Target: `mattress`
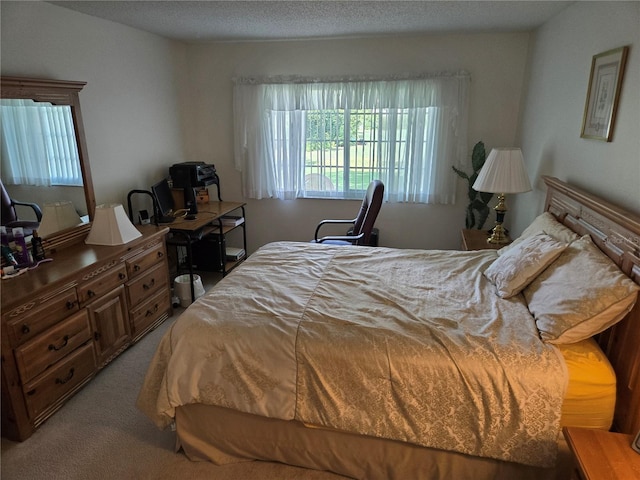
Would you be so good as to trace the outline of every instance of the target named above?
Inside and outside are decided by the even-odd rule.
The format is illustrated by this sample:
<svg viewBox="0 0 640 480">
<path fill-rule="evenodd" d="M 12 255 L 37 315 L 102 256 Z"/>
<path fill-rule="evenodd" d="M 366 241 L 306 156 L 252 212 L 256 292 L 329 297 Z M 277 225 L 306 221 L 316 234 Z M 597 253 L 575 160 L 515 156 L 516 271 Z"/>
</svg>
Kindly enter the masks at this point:
<svg viewBox="0 0 640 480">
<path fill-rule="evenodd" d="M 138 399 L 138 406 L 161 428 L 172 424 L 176 407 L 197 403 L 220 406 L 246 413 L 420 445 L 426 447 L 542 467 L 554 465 L 561 406 L 566 384 L 566 371 L 559 350 L 540 341 L 536 325 L 522 297 L 502 300 L 481 274 L 497 256 L 493 251 L 466 252 L 404 250 L 377 248 L 373 258 L 369 249 L 289 242 L 265 245 L 181 315 L 161 342 L 152 361 Z"/>
<path fill-rule="evenodd" d="M 574 463 L 561 434 L 558 438 L 560 452 L 554 469 L 543 469 L 507 462 L 502 462 L 371 437 L 360 436 L 321 428 L 307 428 L 297 421 L 283 421 L 251 415 L 219 407 L 194 404 L 178 408 L 176 417 L 177 433 L 177 449 L 182 449 L 191 461 L 205 460 L 221 465 L 250 460 L 277 461 L 313 469 L 330 471 L 358 479 L 415 478 L 454 478 L 543 480 L 569 478 Z M 615 403 L 616 381 L 614 372 L 607 358 L 592 338 L 578 343 L 558 347 L 565 361 L 568 373 L 568 382 L 562 409 L 561 425 L 604 429 L 608 429 L 612 422 Z"/>
<path fill-rule="evenodd" d="M 566 363 L 569 379 L 562 406 L 561 421 L 561 427 L 577 427 L 594 428 L 608 430 L 612 424 L 616 399 L 616 380 L 615 373 L 607 358 L 593 338 L 573 344 L 559 345 L 558 347 Z"/>
</svg>

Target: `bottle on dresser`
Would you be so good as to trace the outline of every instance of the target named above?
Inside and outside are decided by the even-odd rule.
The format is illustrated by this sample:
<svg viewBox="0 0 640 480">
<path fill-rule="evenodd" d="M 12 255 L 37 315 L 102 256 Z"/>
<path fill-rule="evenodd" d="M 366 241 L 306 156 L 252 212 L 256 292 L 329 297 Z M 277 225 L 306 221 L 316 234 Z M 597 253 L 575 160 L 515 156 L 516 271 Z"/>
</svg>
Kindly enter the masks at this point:
<svg viewBox="0 0 640 480">
<path fill-rule="evenodd" d="M 45 259 L 45 251 L 42 242 L 42 238 L 38 236 L 38 232 L 34 230 L 31 242 L 32 246 L 32 256 L 34 261 L 37 262 Z"/>
<path fill-rule="evenodd" d="M 14 248 L 14 255 L 17 261 L 20 266 L 28 266 L 31 262 L 30 253 L 27 247 L 23 227 L 17 227 L 12 230 L 13 235 L 15 247 Z"/>
</svg>

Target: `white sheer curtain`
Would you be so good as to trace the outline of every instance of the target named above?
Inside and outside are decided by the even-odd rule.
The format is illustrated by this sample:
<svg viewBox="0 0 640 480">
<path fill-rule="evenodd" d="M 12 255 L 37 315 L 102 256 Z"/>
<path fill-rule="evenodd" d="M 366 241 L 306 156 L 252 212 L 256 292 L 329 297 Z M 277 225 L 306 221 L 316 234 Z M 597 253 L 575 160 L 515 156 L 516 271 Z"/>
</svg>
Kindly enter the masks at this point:
<svg viewBox="0 0 640 480">
<path fill-rule="evenodd" d="M 432 203 L 454 203 L 456 178 L 452 173 L 451 165 L 463 165 L 467 155 L 467 108 L 470 77 L 466 72 L 451 74 L 425 75 L 413 78 L 368 79 L 330 79 L 322 81 L 293 77 L 275 77 L 259 79 L 236 79 L 234 89 L 234 129 L 235 165 L 243 174 L 244 195 L 250 198 L 273 198 L 288 199 L 297 197 L 304 187 L 305 110 L 358 109 L 384 109 L 388 121 L 384 122 L 378 137 L 388 140 L 378 144 L 380 157 L 379 178 L 384 182 L 387 199 L 393 201 Z M 403 141 L 395 141 L 401 128 L 405 137 Z"/>
<path fill-rule="evenodd" d="M 35 102 L 31 100 L 3 99 L 0 104 L 1 113 L 2 151 L 2 175 L 4 183 L 41 186 L 60 185 L 82 185 L 82 178 L 71 110 L 69 106 L 53 106 L 49 104 Z"/>
</svg>

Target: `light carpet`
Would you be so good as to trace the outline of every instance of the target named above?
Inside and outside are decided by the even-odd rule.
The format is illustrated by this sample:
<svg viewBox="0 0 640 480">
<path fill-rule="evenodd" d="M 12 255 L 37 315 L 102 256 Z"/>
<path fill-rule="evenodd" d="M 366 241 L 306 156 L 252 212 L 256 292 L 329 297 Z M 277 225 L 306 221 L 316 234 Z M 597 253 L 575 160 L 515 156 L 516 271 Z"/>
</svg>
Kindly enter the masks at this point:
<svg viewBox="0 0 640 480">
<path fill-rule="evenodd" d="M 174 453 L 175 435 L 172 431 L 160 431 L 134 405 L 150 360 L 162 336 L 182 309 L 176 309 L 175 315 L 122 354 L 102 371 L 48 420 L 26 442 L 16 443 L 2 438 L 1 463 L 1 480 L 48 480 L 175 479 L 242 480 L 246 479 L 273 480 L 334 480 L 345 478 L 337 475 L 268 462 L 247 462 L 219 467 L 208 462 L 190 462 L 182 452 Z"/>
</svg>

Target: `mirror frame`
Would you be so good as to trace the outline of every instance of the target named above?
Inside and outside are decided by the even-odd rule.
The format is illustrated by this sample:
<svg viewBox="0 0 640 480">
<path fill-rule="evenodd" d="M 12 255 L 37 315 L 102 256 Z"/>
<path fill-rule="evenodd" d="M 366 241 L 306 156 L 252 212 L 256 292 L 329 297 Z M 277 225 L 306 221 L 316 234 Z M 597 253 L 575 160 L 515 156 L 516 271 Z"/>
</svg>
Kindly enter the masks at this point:
<svg viewBox="0 0 640 480">
<path fill-rule="evenodd" d="M 82 241 L 88 235 L 94 215 L 96 203 L 89 163 L 87 148 L 79 98 L 79 93 L 87 82 L 18 77 L 2 76 L 0 87 L 0 98 L 17 99 L 29 99 L 40 102 L 49 102 L 55 105 L 70 105 L 74 126 L 83 181 L 87 211 L 90 221 L 86 224 L 60 231 L 43 239 L 44 250 L 53 251 L 57 248 Z"/>
</svg>

